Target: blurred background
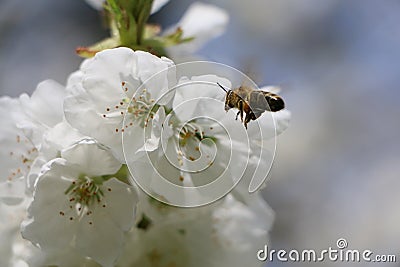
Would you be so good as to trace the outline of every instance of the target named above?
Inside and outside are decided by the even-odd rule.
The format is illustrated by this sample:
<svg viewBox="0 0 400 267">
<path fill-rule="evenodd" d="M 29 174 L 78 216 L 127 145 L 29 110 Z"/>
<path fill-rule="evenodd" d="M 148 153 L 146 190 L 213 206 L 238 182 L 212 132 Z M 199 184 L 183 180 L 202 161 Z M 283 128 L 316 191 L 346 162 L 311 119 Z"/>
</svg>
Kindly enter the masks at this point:
<svg viewBox="0 0 400 267">
<path fill-rule="evenodd" d="M 369 249 L 378 254 L 395 254 L 400 261 L 400 91 L 400 2 L 396 0 L 323 0 L 249 0 L 205 1 L 215 4 L 230 12 L 230 24 L 224 35 L 210 42 L 198 54 L 207 59 L 227 64 L 246 72 L 260 85 L 274 84 L 283 87 L 282 94 L 293 117 L 290 128 L 278 138 L 278 149 L 269 184 L 263 194 L 276 213 L 276 220 L 271 233 L 272 249 L 318 249 L 336 248 L 336 239 L 343 238 L 347 239 L 349 249 Z M 24 92 L 32 92 L 39 81 L 50 78 L 64 84 L 69 73 L 77 69 L 82 60 L 73 53 L 77 46 L 92 44 L 107 35 L 97 11 L 88 6 L 83 0 L 38 0 L 34 1 L 0 0 L 0 95 L 16 96 Z M 165 27 L 176 23 L 192 1 L 172 0 L 161 11 L 151 17 L 151 21 L 160 23 Z M 324 262 L 314 266 L 364 266 L 365 264 Z M 312 263 L 287 263 L 274 261 L 269 266 L 308 266 Z M 372 263 L 367 266 L 400 266 L 399 263 Z"/>
</svg>

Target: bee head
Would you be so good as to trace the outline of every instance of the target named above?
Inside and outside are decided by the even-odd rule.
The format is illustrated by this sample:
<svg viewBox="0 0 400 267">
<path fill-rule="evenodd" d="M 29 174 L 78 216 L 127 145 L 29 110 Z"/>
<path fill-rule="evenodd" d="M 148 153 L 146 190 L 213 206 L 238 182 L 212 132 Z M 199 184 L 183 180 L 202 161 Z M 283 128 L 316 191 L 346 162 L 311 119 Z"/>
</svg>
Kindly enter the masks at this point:
<svg viewBox="0 0 400 267">
<path fill-rule="evenodd" d="M 225 102 L 225 111 L 229 111 L 228 110 L 235 107 L 233 103 L 234 103 L 234 97 L 235 99 L 234 92 L 232 90 L 228 90 L 230 91 L 227 91 Z"/>
<path fill-rule="evenodd" d="M 282 98 L 276 95 L 275 96 L 269 97 L 268 96 L 267 100 L 269 107 L 270 111 L 275 112 L 284 109 L 285 105 L 285 104 Z"/>
<path fill-rule="evenodd" d="M 226 93 L 225 104 L 225 111 L 228 111 L 229 109 L 234 107 L 233 102 L 233 97 L 234 99 L 233 92 L 233 91 L 229 89 L 227 89 L 219 83 L 217 81 L 217 85 Z"/>
</svg>

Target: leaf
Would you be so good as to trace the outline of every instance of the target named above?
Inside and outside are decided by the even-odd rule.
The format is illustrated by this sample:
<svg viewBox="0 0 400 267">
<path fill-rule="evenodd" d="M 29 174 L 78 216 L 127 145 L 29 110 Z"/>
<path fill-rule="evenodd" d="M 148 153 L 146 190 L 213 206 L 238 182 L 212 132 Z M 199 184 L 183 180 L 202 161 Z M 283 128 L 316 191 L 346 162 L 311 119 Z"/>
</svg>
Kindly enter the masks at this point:
<svg viewBox="0 0 400 267">
<path fill-rule="evenodd" d="M 93 57 L 96 53 L 106 49 L 115 48 L 119 46 L 120 46 L 120 41 L 118 36 L 114 36 L 114 37 L 107 38 L 99 42 L 88 47 L 80 47 L 76 48 L 76 53 L 80 56 L 84 58 L 88 58 Z"/>
</svg>

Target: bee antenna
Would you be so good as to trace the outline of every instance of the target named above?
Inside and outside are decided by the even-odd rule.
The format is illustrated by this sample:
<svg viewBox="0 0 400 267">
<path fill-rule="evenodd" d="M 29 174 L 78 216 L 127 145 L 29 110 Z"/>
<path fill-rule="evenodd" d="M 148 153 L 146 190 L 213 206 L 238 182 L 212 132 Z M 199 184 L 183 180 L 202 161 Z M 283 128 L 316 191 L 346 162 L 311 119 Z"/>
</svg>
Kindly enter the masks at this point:
<svg viewBox="0 0 400 267">
<path fill-rule="evenodd" d="M 217 82 L 218 86 L 224 91 L 227 93 L 227 89 L 221 85 L 221 84 Z"/>
</svg>

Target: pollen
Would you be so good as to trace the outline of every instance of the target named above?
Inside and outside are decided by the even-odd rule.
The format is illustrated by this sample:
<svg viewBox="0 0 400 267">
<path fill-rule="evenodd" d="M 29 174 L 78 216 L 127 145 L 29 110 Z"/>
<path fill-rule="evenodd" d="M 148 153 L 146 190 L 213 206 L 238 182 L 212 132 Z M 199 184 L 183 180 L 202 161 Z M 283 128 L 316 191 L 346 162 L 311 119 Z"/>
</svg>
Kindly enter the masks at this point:
<svg viewBox="0 0 400 267">
<path fill-rule="evenodd" d="M 103 118 L 118 118 L 122 116 L 126 116 L 126 121 L 125 128 L 135 125 L 139 126 L 143 128 L 147 127 L 150 120 L 152 120 L 158 108 L 158 105 L 154 105 L 155 100 L 150 97 L 150 92 L 149 94 L 145 88 L 139 93 L 138 91 L 138 96 L 131 99 L 127 97 L 120 99 L 119 102 L 114 105 L 113 108 L 106 108 L 106 112 L 103 116 Z M 126 81 L 121 83 L 124 94 L 129 90 L 129 85 Z M 117 134 L 120 130 L 123 133 L 122 128 L 115 131 Z"/>
<path fill-rule="evenodd" d="M 90 206 L 99 201 L 101 201 L 103 194 L 101 187 L 101 182 L 94 183 L 95 178 L 91 178 L 85 175 L 81 175 L 79 178 L 71 182 L 70 186 L 68 188 L 64 193 L 69 196 L 69 202 L 71 203 L 70 208 L 75 210 L 77 214 L 85 214 L 89 215 L 92 213 L 89 209 Z"/>
</svg>

